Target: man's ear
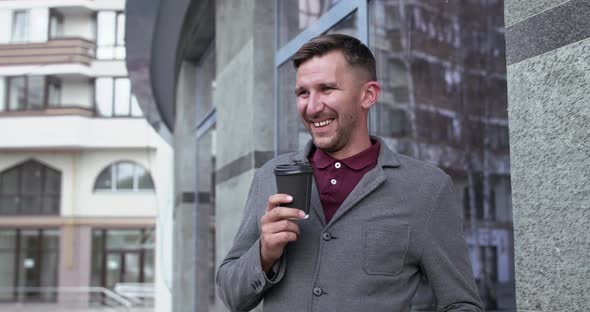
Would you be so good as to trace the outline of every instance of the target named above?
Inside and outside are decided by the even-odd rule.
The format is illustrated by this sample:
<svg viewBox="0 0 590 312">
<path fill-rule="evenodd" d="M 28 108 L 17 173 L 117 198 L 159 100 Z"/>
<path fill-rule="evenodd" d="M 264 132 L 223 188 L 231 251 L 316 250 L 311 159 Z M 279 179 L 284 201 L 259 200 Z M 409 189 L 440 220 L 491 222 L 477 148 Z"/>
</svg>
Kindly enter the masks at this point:
<svg viewBox="0 0 590 312">
<path fill-rule="evenodd" d="M 367 110 L 371 107 L 376 103 L 378 99 L 380 94 L 381 88 L 379 83 L 375 81 L 369 81 L 363 86 L 363 90 L 364 90 L 362 95 L 361 104 L 362 108 L 367 109 Z"/>
</svg>

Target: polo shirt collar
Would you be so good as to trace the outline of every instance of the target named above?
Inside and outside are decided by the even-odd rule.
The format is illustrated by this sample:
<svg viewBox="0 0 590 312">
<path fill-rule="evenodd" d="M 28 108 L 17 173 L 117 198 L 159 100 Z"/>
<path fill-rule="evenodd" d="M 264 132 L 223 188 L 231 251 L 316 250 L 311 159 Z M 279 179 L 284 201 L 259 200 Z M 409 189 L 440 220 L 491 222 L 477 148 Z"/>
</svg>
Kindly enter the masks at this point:
<svg viewBox="0 0 590 312">
<path fill-rule="evenodd" d="M 371 136 L 371 140 L 375 140 L 379 141 L 380 145 L 380 149 L 379 153 L 377 166 L 386 167 L 399 167 L 400 163 L 398 159 L 397 154 L 390 149 L 381 138 L 375 136 Z M 312 140 L 309 140 L 304 147 L 303 150 L 295 153 L 291 157 L 291 161 L 298 163 L 308 163 L 308 158 L 311 153 L 315 147 Z"/>
<path fill-rule="evenodd" d="M 380 146 L 380 142 L 372 139 L 370 147 L 357 154 L 344 159 L 339 160 L 334 158 L 322 150 L 316 149 L 311 158 L 313 162 L 318 168 L 323 169 L 337 162 L 342 162 L 348 167 L 354 170 L 360 170 L 366 167 L 375 162 L 378 158 L 379 150 Z"/>
</svg>

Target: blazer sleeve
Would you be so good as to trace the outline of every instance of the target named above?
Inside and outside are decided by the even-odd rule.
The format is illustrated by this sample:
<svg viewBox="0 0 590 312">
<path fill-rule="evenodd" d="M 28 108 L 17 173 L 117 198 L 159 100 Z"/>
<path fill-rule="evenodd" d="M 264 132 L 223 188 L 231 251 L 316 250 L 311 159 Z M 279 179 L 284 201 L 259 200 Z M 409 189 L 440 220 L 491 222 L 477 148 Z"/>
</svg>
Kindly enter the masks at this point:
<svg viewBox="0 0 590 312">
<path fill-rule="evenodd" d="M 427 223 L 426 233 L 421 262 L 421 266 L 428 279 L 437 302 L 437 311 L 484 311 L 474 280 L 463 231 L 461 207 L 458 203 L 454 190 L 453 184 L 449 176 L 445 174 L 445 179 L 440 187 Z"/>
<path fill-rule="evenodd" d="M 264 293 L 270 288 L 281 280 L 285 271 L 285 257 L 281 257 L 278 267 L 273 277 L 269 278 L 262 270 L 260 259 L 260 233 L 259 220 L 267 204 L 267 195 L 261 193 L 259 184 L 260 178 L 257 173 L 254 178 L 248 196 L 243 217 L 232 246 L 229 252 L 218 268 L 216 281 L 220 298 L 231 311 L 248 311 L 256 307 L 263 298 Z"/>
</svg>

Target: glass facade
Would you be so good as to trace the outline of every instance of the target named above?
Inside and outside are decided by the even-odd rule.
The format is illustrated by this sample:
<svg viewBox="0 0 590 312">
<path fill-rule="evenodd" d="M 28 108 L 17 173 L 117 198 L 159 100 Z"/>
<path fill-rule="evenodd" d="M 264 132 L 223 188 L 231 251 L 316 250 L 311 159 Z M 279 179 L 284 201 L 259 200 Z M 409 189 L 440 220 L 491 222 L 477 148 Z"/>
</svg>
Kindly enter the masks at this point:
<svg viewBox="0 0 590 312">
<path fill-rule="evenodd" d="M 378 78 L 382 88 L 380 99 L 371 110 L 369 116 L 370 133 L 382 137 L 388 146 L 400 153 L 432 163 L 444 170 L 453 178 L 457 192 L 461 198 L 464 212 L 464 228 L 472 266 L 481 297 L 489 310 L 515 310 L 512 215 L 506 89 L 506 73 L 502 1 L 437 2 L 422 0 L 407 1 L 387 0 L 361 1 L 356 2 L 346 18 L 333 20 L 321 29 L 312 22 L 307 30 L 316 34 L 338 32 L 358 37 L 370 47 L 376 57 Z M 278 110 L 277 149 L 278 154 L 300 149 L 309 138 L 297 115 L 294 90 L 295 72 L 290 61 L 277 65 Z M 294 46 L 291 55 L 306 41 L 301 34 L 305 29 L 294 30 L 296 22 L 283 20 L 294 18 L 279 10 L 279 54 L 284 53 L 284 48 Z M 425 280 L 414 301 L 414 309 L 428 311 L 435 310 L 435 300 Z M 368 32 L 368 40 L 363 39 L 363 31 Z M 366 12 L 367 18 L 361 18 L 361 12 Z M 328 17 L 329 9 L 321 13 Z"/>
<path fill-rule="evenodd" d="M 279 41 L 281 46 L 288 42 L 316 21 L 336 4 L 341 0 L 330 0 L 326 1 L 310 0 L 292 0 L 290 1 L 278 1 L 279 9 Z"/>
</svg>

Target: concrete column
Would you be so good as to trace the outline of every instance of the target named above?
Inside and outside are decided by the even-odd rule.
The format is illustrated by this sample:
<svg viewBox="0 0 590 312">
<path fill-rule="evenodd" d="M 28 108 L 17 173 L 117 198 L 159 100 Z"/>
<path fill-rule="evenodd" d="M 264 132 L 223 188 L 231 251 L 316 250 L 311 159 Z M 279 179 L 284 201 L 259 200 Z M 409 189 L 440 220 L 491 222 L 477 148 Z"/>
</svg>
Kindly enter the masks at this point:
<svg viewBox="0 0 590 312">
<path fill-rule="evenodd" d="M 590 5 L 588 1 L 578 0 L 529 1 L 521 0 L 507 0 L 505 6 L 508 88 L 515 242 L 516 293 L 518 311 L 587 311 L 590 303 L 590 268 L 588 261 L 590 254 L 590 165 L 590 40 Z"/>
<path fill-rule="evenodd" d="M 195 242 L 196 238 L 195 233 L 196 220 L 195 209 L 196 169 L 196 148 L 193 130 L 195 115 L 195 68 L 192 63 L 184 62 L 181 68 L 178 79 L 176 103 L 176 122 L 174 134 L 174 172 L 175 181 L 174 191 L 175 195 L 173 219 L 174 219 L 173 229 L 174 252 L 172 298 L 174 312 L 194 312 L 197 290 L 195 286 Z"/>
<path fill-rule="evenodd" d="M 217 74 L 214 101 L 217 110 L 216 217 L 216 260 L 218 265 L 226 255 L 233 242 L 234 237 L 240 222 L 247 195 L 255 170 L 273 156 L 274 125 L 274 105 L 273 101 L 274 75 L 274 0 L 239 1 L 227 0 L 216 1 L 216 38 Z M 225 306 L 217 300 L 214 311 L 226 311 Z"/>
<path fill-rule="evenodd" d="M 92 245 L 91 228 L 88 226 L 64 225 L 61 230 L 60 245 L 58 287 L 90 287 L 92 252 Z M 82 307 L 88 304 L 89 294 L 81 293 L 58 293 L 60 303 L 61 302 L 68 305 Z"/>
</svg>

